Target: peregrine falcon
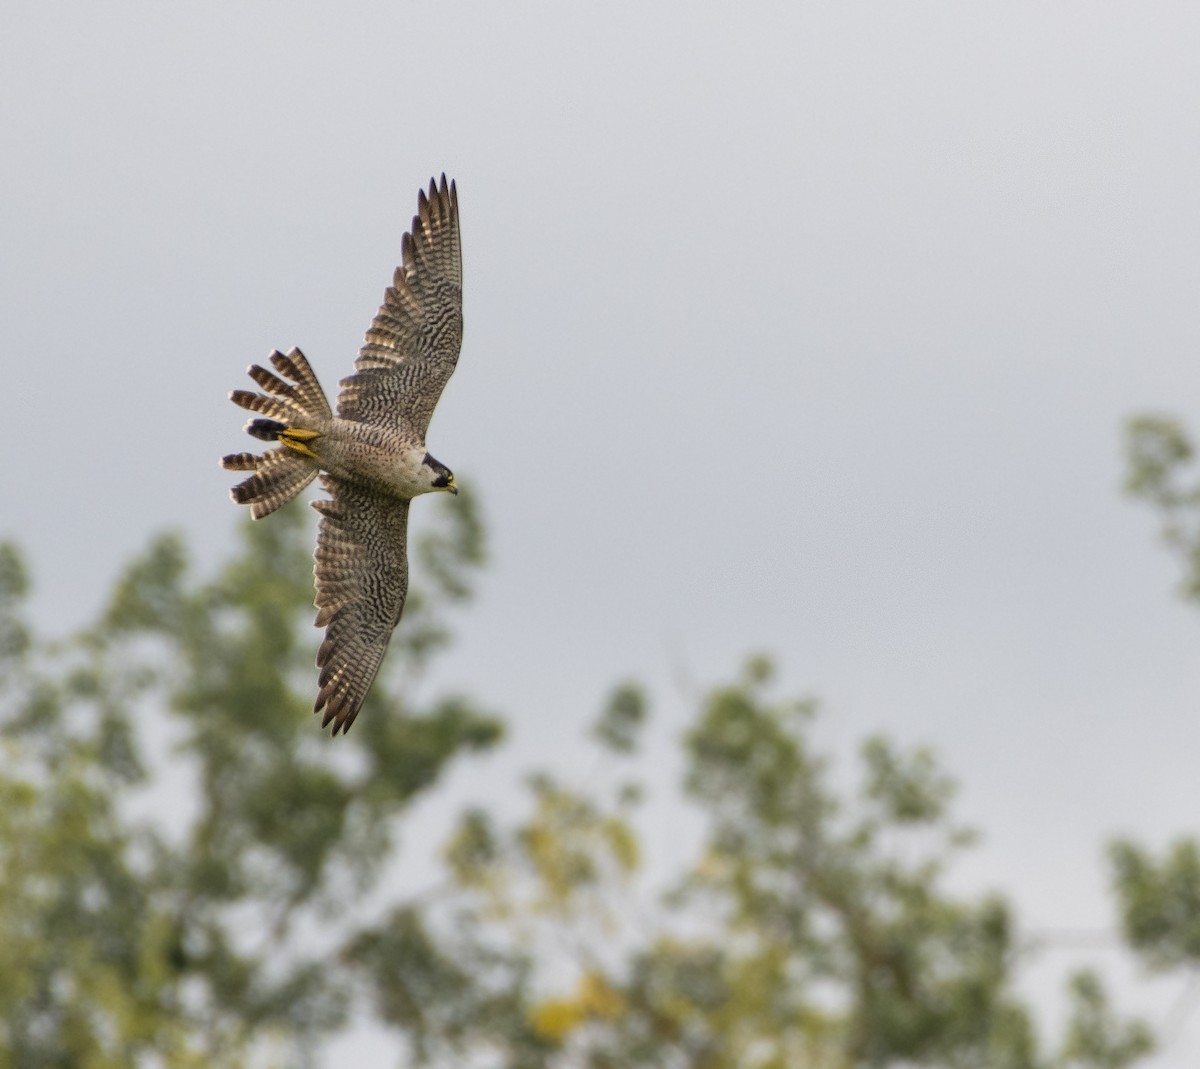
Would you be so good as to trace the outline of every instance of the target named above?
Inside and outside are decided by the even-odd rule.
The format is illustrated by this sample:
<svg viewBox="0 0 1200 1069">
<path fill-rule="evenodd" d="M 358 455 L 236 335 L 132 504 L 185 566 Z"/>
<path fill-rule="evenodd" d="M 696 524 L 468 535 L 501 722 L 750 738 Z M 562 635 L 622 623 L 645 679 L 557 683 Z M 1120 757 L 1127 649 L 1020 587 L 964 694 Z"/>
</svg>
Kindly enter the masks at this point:
<svg viewBox="0 0 1200 1069">
<path fill-rule="evenodd" d="M 320 671 L 314 713 L 322 713 L 322 728 L 333 722 L 333 735 L 350 728 L 377 674 L 404 606 L 408 582 L 406 539 L 410 500 L 433 490 L 457 494 L 453 473 L 426 451 L 425 436 L 434 408 L 457 363 L 462 337 L 460 232 L 456 187 L 443 176 L 418 195 L 418 213 L 402 239 L 402 260 L 362 345 L 353 374 L 341 381 L 336 416 L 305 357 L 298 349 L 269 355 L 274 372 L 255 364 L 247 372 L 264 392 L 232 391 L 230 400 L 261 417 L 250 420 L 245 429 L 253 438 L 280 444 L 262 454 L 244 452 L 223 457 L 224 469 L 253 473 L 230 491 L 234 502 L 248 505 L 255 520 L 272 513 L 318 477 L 331 498 L 311 502 L 321 516 L 315 553 L 316 625 L 327 629 L 315 662 Z"/>
</svg>

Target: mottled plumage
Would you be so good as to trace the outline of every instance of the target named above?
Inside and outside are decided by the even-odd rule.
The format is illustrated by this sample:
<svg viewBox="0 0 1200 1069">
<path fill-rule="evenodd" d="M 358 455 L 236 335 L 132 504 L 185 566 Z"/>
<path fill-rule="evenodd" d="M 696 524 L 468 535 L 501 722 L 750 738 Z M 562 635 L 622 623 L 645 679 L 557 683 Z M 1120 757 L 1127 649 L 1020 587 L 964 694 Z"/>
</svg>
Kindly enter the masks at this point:
<svg viewBox="0 0 1200 1069">
<path fill-rule="evenodd" d="M 307 486 L 318 474 L 331 499 L 312 502 L 321 515 L 315 558 L 317 626 L 327 628 L 317 658 L 319 690 L 314 709 L 335 734 L 350 728 L 377 673 L 404 606 L 408 581 L 406 546 L 409 503 L 418 494 L 439 490 L 457 493 L 450 470 L 427 454 L 424 438 L 436 403 L 457 362 L 462 336 L 460 240 L 456 188 L 443 177 L 418 196 L 418 213 L 402 241 L 402 261 L 363 343 L 352 375 L 342 380 L 335 416 L 305 357 L 298 349 L 269 356 L 274 372 L 255 364 L 247 371 L 264 392 L 233 391 L 231 401 L 263 417 L 249 421 L 245 430 L 256 439 L 281 443 L 263 454 L 239 453 L 222 458 L 224 468 L 253 473 L 230 492 L 235 502 L 248 504 L 255 520 L 269 514 Z"/>
</svg>

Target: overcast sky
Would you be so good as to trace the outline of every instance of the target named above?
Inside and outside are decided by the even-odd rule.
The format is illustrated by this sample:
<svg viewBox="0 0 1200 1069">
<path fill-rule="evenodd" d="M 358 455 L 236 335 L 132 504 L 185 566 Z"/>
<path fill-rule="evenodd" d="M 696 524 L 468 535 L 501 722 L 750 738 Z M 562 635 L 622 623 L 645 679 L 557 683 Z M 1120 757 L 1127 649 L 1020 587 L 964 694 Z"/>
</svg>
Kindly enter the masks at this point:
<svg viewBox="0 0 1200 1069">
<path fill-rule="evenodd" d="M 868 730 L 934 745 L 963 786 L 960 813 L 986 832 L 971 878 L 1015 896 L 1026 922 L 1046 930 L 1112 929 L 1100 849 L 1107 835 L 1130 832 L 1156 844 L 1197 828 L 1200 799 L 1200 617 L 1173 596 L 1178 576 L 1148 512 L 1121 497 L 1121 424 L 1131 412 L 1168 409 L 1200 426 L 1200 7 L 1177 3 L 621 3 L 75 4 L 9 2 L 0 18 L 0 365 L 3 381 L 0 536 L 16 537 L 35 563 L 37 619 L 58 633 L 94 614 L 120 563 L 163 528 L 184 530 L 203 567 L 231 550 L 238 517 L 216 458 L 247 446 L 227 393 L 274 347 L 302 346 L 328 389 L 347 371 L 396 261 L 420 185 L 443 170 L 458 181 L 464 244 L 466 345 L 429 434 L 430 450 L 479 490 L 494 556 L 456 646 L 431 685 L 468 689 L 513 718 L 515 740 L 475 782 L 511 783 L 516 769 L 563 760 L 615 679 L 636 675 L 653 685 L 664 753 L 687 715 L 682 677 L 700 686 L 728 678 L 751 650 L 776 655 L 785 691 L 822 697 L 826 739 L 847 753 Z M 1127 998 L 1161 1022 L 1181 985 L 1165 984 Z M 669 814 L 647 835 L 666 851 L 674 837 Z M 1194 1021 L 1172 1055 L 1198 1044 Z"/>
</svg>

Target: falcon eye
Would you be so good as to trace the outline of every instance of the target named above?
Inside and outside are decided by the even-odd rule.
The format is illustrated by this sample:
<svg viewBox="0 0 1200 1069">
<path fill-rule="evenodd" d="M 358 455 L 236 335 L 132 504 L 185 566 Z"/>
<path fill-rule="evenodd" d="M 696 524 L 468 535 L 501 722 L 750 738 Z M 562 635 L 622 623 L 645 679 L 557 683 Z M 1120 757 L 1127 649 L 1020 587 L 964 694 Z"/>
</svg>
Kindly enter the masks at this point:
<svg viewBox="0 0 1200 1069">
<path fill-rule="evenodd" d="M 452 477 L 447 471 L 433 480 L 432 484 L 434 487 L 443 488 L 449 486 L 451 481 Z"/>
</svg>

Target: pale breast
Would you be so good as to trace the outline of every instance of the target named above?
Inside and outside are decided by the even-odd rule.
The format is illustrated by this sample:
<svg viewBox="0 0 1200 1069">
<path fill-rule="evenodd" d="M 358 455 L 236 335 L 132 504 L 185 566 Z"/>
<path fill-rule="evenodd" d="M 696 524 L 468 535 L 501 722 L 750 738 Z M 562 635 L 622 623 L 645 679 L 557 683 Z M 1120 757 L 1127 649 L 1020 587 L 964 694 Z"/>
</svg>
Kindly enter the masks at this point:
<svg viewBox="0 0 1200 1069">
<path fill-rule="evenodd" d="M 327 434 L 314 445 L 322 467 L 331 474 L 350 481 L 368 484 L 402 497 L 410 498 L 428 489 L 428 479 L 419 473 L 426 453 L 423 443 L 414 442 L 395 432 L 374 425 L 349 420 L 333 419 Z"/>
</svg>

